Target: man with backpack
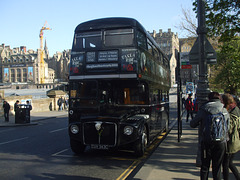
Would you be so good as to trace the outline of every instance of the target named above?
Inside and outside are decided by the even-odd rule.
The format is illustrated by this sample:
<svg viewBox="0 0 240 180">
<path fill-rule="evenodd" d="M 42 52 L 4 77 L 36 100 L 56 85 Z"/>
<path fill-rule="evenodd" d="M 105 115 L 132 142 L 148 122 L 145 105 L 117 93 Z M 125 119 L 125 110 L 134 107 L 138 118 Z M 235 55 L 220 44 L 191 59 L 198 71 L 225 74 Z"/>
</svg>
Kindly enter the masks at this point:
<svg viewBox="0 0 240 180">
<path fill-rule="evenodd" d="M 212 160 L 212 172 L 214 180 L 221 180 L 221 166 L 223 159 L 224 155 L 226 151 L 228 137 L 227 130 L 228 132 L 229 122 L 230 118 L 227 110 L 223 106 L 221 102 L 219 92 L 210 92 L 208 96 L 209 101 L 201 106 L 197 114 L 194 118 L 190 123 L 190 127 L 194 128 L 200 125 L 201 147 L 201 168 L 200 172 L 201 180 L 208 180 L 209 168 Z"/>
</svg>

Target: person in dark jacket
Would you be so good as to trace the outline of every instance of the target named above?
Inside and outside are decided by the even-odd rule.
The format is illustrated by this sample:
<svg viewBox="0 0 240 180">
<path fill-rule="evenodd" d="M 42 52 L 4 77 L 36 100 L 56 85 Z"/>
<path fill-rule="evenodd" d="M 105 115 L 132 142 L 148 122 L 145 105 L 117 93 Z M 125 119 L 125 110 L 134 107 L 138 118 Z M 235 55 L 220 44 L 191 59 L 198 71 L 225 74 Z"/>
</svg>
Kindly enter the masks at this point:
<svg viewBox="0 0 240 180">
<path fill-rule="evenodd" d="M 216 180 L 220 180 L 221 178 L 221 167 L 224 155 L 225 155 L 226 149 L 226 144 L 227 136 L 224 136 L 226 140 L 219 142 L 209 143 L 203 140 L 205 139 L 205 138 L 201 138 L 201 167 L 200 174 L 201 180 L 207 180 L 208 178 L 210 163 L 212 159 L 212 169 L 213 179 Z M 198 112 L 194 118 L 194 119 L 190 121 L 190 125 L 193 129 L 194 128 L 200 125 L 200 130 L 201 134 L 199 134 L 203 137 L 203 132 L 206 126 L 206 119 L 208 118 L 209 114 L 218 114 L 216 113 L 222 112 L 224 116 L 224 120 L 225 120 L 228 126 L 229 126 L 229 116 L 228 111 L 224 108 L 222 102 L 221 104 L 220 96 L 218 92 L 210 92 L 208 96 L 209 101 L 201 106 Z"/>
<path fill-rule="evenodd" d="M 189 94 L 188 97 L 185 102 L 185 107 L 187 111 L 187 115 L 186 122 L 188 122 L 189 116 L 190 114 L 192 119 L 193 119 L 193 110 L 194 104 L 193 103 L 192 94 Z"/>
<path fill-rule="evenodd" d="M 9 122 L 9 114 L 10 106 L 8 102 L 6 101 L 3 102 L 3 106 L 4 112 L 5 122 Z"/>
<path fill-rule="evenodd" d="M 19 103 L 19 100 L 17 100 L 14 104 L 15 118 L 15 122 L 16 124 L 19 120 L 19 105 L 18 107 Z"/>
<path fill-rule="evenodd" d="M 59 107 L 58 111 L 62 111 L 63 100 L 62 97 L 60 97 L 57 102 L 57 103 Z"/>
<path fill-rule="evenodd" d="M 228 180 L 229 178 L 229 167 L 237 180 L 240 180 L 240 176 L 238 170 L 234 164 L 233 165 L 233 160 L 235 156 L 236 153 L 240 150 L 240 146 L 239 131 L 240 123 L 238 118 L 240 117 L 240 111 L 235 100 L 233 96 L 227 93 L 222 96 L 222 101 L 223 99 L 224 106 L 228 111 L 230 115 L 230 125 L 228 130 L 229 136 L 228 146 L 227 151 L 224 157 L 223 166 L 223 174 L 224 180 Z"/>
<path fill-rule="evenodd" d="M 17 100 L 14 105 L 14 111 L 16 112 L 17 111 L 19 107 L 18 108 L 19 100 Z"/>
</svg>

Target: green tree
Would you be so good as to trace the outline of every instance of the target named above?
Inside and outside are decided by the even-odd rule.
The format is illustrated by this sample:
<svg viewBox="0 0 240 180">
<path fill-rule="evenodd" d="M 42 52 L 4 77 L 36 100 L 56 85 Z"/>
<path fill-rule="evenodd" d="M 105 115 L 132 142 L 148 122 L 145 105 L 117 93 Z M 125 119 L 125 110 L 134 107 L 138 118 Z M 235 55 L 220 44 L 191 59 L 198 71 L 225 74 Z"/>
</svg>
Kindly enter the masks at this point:
<svg viewBox="0 0 240 180">
<path fill-rule="evenodd" d="M 227 41 L 231 40 L 234 36 L 239 35 L 240 29 L 240 1 L 238 0 L 205 0 L 206 21 L 206 26 L 208 30 L 208 34 L 211 38 L 212 36 L 219 37 L 220 37 L 220 41 Z M 197 12 L 197 0 L 195 0 L 194 4 L 193 2 L 194 7 L 194 11 Z"/>
<path fill-rule="evenodd" d="M 215 66 L 215 74 L 212 82 L 221 86 L 225 91 L 230 93 L 233 94 L 237 94 L 237 91 L 240 86 L 240 37 L 236 37 L 232 39 L 232 40 L 224 42 L 222 46 L 221 45 L 221 49 L 217 54 L 217 63 Z"/>
</svg>

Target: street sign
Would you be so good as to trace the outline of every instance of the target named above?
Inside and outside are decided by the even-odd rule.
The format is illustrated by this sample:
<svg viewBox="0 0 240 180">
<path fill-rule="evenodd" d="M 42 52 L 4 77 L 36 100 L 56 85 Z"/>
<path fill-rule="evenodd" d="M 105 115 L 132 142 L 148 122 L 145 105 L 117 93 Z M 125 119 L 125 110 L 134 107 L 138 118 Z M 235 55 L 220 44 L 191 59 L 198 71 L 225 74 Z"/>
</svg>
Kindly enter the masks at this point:
<svg viewBox="0 0 240 180">
<path fill-rule="evenodd" d="M 215 64 L 217 63 L 217 59 L 215 58 L 217 58 L 216 53 L 212 46 L 206 37 L 205 35 L 204 37 L 206 52 L 207 65 L 208 64 Z M 195 64 L 199 64 L 199 39 L 198 37 L 194 44 L 189 54 L 189 60 L 191 65 Z"/>
<path fill-rule="evenodd" d="M 189 61 L 189 52 L 181 52 L 180 55 L 180 61 L 181 69 L 192 69 L 192 66 Z"/>
</svg>

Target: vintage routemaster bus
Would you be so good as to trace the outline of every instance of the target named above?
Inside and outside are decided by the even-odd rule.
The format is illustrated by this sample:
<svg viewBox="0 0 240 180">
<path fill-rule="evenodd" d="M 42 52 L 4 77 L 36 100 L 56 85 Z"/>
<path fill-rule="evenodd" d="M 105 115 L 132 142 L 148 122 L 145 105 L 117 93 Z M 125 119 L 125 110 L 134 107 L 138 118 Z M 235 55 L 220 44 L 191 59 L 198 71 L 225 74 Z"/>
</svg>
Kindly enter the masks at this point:
<svg viewBox="0 0 240 180">
<path fill-rule="evenodd" d="M 78 154 L 84 152 L 87 146 L 93 149 L 123 149 L 132 150 L 136 156 L 142 156 L 148 146 L 160 132 L 167 130 L 169 121 L 169 103 L 170 71 L 169 61 L 154 40 L 137 20 L 129 18 L 104 18 L 81 23 L 76 27 L 73 42 L 71 55 L 69 79 L 69 131 L 70 143 L 72 151 Z"/>
</svg>

